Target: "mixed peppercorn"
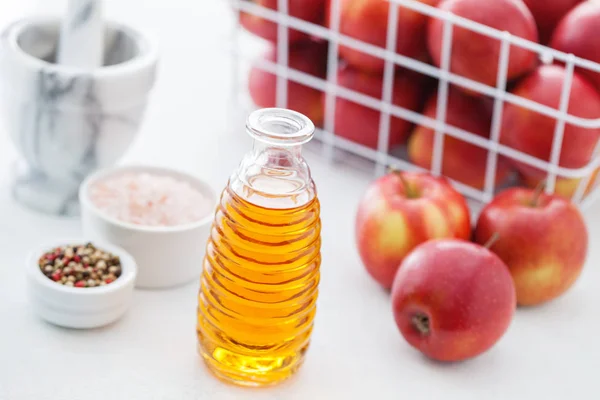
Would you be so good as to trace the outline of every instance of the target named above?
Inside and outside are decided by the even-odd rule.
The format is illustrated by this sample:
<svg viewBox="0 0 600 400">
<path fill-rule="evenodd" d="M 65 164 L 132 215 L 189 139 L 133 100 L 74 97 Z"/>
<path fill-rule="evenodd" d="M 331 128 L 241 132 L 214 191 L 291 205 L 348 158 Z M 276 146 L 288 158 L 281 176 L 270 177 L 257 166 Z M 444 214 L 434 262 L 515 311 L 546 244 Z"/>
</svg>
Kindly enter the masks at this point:
<svg viewBox="0 0 600 400">
<path fill-rule="evenodd" d="M 58 247 L 46 252 L 39 260 L 38 264 L 42 272 L 50 279 L 59 284 L 67 286 L 80 288 L 102 286 L 112 283 L 121 275 L 122 271 L 121 263 L 119 257 L 97 248 L 91 242 L 84 245 L 78 245 Z"/>
</svg>

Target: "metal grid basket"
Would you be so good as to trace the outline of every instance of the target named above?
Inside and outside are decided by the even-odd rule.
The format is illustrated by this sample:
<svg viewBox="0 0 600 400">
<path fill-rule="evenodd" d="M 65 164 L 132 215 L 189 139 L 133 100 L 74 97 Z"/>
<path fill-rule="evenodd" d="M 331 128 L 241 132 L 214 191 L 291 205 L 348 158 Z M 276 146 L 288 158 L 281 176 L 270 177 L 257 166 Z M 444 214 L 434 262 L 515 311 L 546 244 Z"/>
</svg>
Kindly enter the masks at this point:
<svg viewBox="0 0 600 400">
<path fill-rule="evenodd" d="M 498 189 L 495 180 L 499 154 L 547 172 L 546 193 L 554 193 L 557 177 L 580 179 L 579 185 L 571 200 L 583 208 L 589 207 L 600 195 L 600 180 L 593 172 L 600 167 L 600 142 L 596 145 L 591 162 L 582 168 L 572 169 L 559 166 L 560 155 L 566 124 L 589 129 L 600 129 L 600 118 L 589 120 L 567 113 L 575 67 L 600 73 L 600 64 L 585 60 L 489 27 L 414 0 L 389 0 L 389 7 L 386 48 L 382 48 L 339 33 L 340 19 L 340 0 L 331 0 L 329 28 L 288 15 L 288 0 L 278 0 L 278 12 L 245 0 L 230 0 L 239 20 L 240 11 L 278 23 L 277 62 L 254 60 L 254 66 L 277 75 L 276 103 L 278 107 L 286 107 L 288 80 L 325 92 L 325 112 L 324 129 L 318 129 L 317 138 L 321 141 L 324 157 L 332 159 L 337 149 L 369 160 L 376 175 L 382 175 L 390 165 L 403 170 L 425 171 L 401 155 L 389 153 L 388 142 L 391 117 L 396 117 L 435 130 L 433 153 L 430 173 L 441 176 L 445 134 L 488 150 L 484 189 L 480 189 L 449 179 L 462 194 L 482 204 L 490 201 Z M 511 45 L 537 53 L 542 63 L 549 64 L 557 61 L 565 64 L 566 74 L 562 89 L 559 108 L 555 109 L 513 94 L 507 90 L 507 73 Z M 543 160 L 499 143 L 504 103 L 510 103 L 555 119 L 556 123 L 550 161 Z M 453 27 L 459 27 L 501 42 L 497 79 L 497 85 L 493 87 L 450 72 Z M 395 52 L 399 13 L 402 7 L 444 22 L 440 68 Z M 385 60 L 382 98 L 375 98 L 337 85 L 338 49 L 341 45 Z M 486 138 L 445 123 L 450 84 L 491 97 L 494 103 L 490 137 Z M 438 79 L 437 115 L 435 119 L 391 103 L 395 65 Z M 380 111 L 378 147 L 373 149 L 335 135 L 335 115 L 336 98 L 341 98 Z M 327 78 L 322 79 L 288 67 L 288 27 L 325 40 L 329 41 Z M 234 68 L 238 68 L 241 56 L 239 35 L 240 27 L 239 22 L 235 27 L 233 40 Z M 590 184 L 593 188 L 586 191 Z"/>
</svg>

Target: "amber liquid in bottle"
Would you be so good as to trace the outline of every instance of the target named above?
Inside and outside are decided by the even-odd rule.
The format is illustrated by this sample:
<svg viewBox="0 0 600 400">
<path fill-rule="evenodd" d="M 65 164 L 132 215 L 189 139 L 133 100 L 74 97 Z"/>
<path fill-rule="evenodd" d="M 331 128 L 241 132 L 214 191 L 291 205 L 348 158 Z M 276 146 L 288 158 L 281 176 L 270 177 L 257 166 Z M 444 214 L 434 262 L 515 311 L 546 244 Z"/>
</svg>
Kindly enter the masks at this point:
<svg viewBox="0 0 600 400">
<path fill-rule="evenodd" d="M 204 262 L 199 298 L 197 331 L 200 351 L 210 370 L 222 380 L 249 386 L 271 385 L 290 377 L 301 365 L 308 347 L 315 317 L 319 278 L 320 257 L 320 207 L 310 172 L 300 153 L 301 144 L 311 139 L 314 131 L 312 123 L 302 115 L 281 109 L 265 109 L 253 113 L 248 120 L 247 130 L 255 139 L 254 150 L 247 155 L 223 192 L 217 208 Z"/>
</svg>

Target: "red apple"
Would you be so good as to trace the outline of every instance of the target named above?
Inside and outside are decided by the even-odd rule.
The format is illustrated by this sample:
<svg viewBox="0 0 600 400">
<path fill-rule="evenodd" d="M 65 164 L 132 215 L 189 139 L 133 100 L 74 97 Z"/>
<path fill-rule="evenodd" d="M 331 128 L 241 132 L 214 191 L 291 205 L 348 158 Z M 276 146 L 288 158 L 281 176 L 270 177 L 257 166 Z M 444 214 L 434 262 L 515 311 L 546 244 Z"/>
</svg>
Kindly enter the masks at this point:
<svg viewBox="0 0 600 400">
<path fill-rule="evenodd" d="M 327 67 L 327 42 L 308 41 L 291 46 L 289 50 L 288 67 L 325 80 Z M 287 108 L 302 113 L 312 120 L 315 125 L 322 126 L 324 115 L 322 100 L 322 92 L 311 87 L 289 80 L 287 87 Z M 267 108 L 276 106 L 277 76 L 269 72 L 262 70 L 255 66 L 250 72 L 249 81 L 249 92 L 257 106 Z M 273 62 L 277 62 L 277 47 L 272 45 L 263 57 L 267 60 Z"/>
<path fill-rule="evenodd" d="M 391 287 L 395 273 L 403 260 L 417 245 L 429 240 L 439 238 L 452 238 L 469 239 L 471 232 L 470 215 L 466 200 L 443 178 L 438 178 L 425 173 L 394 172 L 380 178 L 371 184 L 360 203 L 356 220 L 356 241 L 361 258 L 369 274 L 382 286 L 387 289 Z"/>
<path fill-rule="evenodd" d="M 568 11 L 584 0 L 523 0 L 532 13 L 537 23 L 541 43 L 548 43 L 553 32 L 558 23 Z"/>
<path fill-rule="evenodd" d="M 353 38 L 382 48 L 386 48 L 388 18 L 390 2 L 378 0 L 340 0 L 340 32 Z M 426 53 L 425 35 L 428 17 L 423 14 L 403 7 L 399 7 L 398 20 L 398 26 L 396 38 L 396 53 L 422 60 Z M 340 46 L 339 51 L 340 56 L 350 64 L 358 68 L 372 72 L 382 72 L 385 64 L 384 60 L 346 46 Z M 423 3 L 435 6 L 440 0 L 417 0 Z M 326 20 L 330 23 L 331 0 L 329 0 Z"/>
<path fill-rule="evenodd" d="M 288 0 L 288 15 L 316 24 L 323 24 L 324 20 L 325 6 L 325 0 Z M 240 22 L 242 26 L 250 32 L 272 42 L 276 42 L 278 35 L 278 24 L 250 13 L 240 12 Z M 307 39 L 309 35 L 293 29 L 288 29 L 288 41 L 291 43 Z M 245 0 L 261 6 L 278 11 L 278 0 Z"/>
<path fill-rule="evenodd" d="M 496 0 L 492 1 L 470 0 L 444 0 L 439 5 L 440 9 L 471 20 L 534 42 L 538 40 L 537 30 L 533 16 L 521 0 Z M 453 31 L 452 42 L 451 71 L 455 73 L 490 86 L 496 86 L 501 41 L 456 26 Z M 520 76 L 534 68 L 536 63 L 536 57 L 535 53 L 513 46 L 510 51 L 507 76 L 509 80 Z M 439 19 L 431 19 L 428 28 L 428 45 L 435 65 L 440 66 L 443 40 L 444 22 Z"/>
<path fill-rule="evenodd" d="M 518 304 L 525 306 L 541 304 L 560 296 L 572 286 L 580 275 L 586 259 L 588 244 L 588 235 L 584 219 L 576 207 L 564 198 L 536 192 L 530 189 L 514 188 L 502 192 L 489 204 L 484 208 L 478 220 L 474 236 L 475 242 L 484 243 L 497 233 L 499 238 L 490 248 L 495 253 L 504 261 L 509 268 L 515 282 Z"/>
<path fill-rule="evenodd" d="M 573 9 L 562 19 L 554 32 L 550 44 L 555 49 L 568 53 L 572 53 L 577 56 L 600 64 L 600 36 L 599 32 L 600 22 L 600 2 L 586 1 Z M 588 78 L 600 89 L 600 74 L 580 67 L 575 70 Z"/>
<path fill-rule="evenodd" d="M 506 104 L 503 115 L 501 138 L 502 143 L 520 151 L 546 161 L 550 160 L 556 122 L 555 118 L 548 117 L 512 104 Z M 513 90 L 513 94 L 553 108 L 558 110 L 564 78 L 566 73 L 563 67 L 555 65 L 549 65 L 540 67 L 520 82 Z M 594 148 L 600 136 L 600 129 L 588 129 L 566 124 L 559 163 L 563 167 L 576 169 L 584 167 L 591 161 Z M 593 86 L 579 75 L 574 74 L 568 110 L 569 114 L 582 118 L 595 119 L 600 117 L 600 96 Z M 547 173 L 524 163 L 514 161 L 515 165 L 524 176 L 526 182 L 535 185 L 546 178 Z M 558 189 L 562 187 L 569 188 L 575 186 L 578 182 L 572 183 L 573 179 L 560 177 Z M 565 195 L 569 194 L 556 192 Z"/>
<path fill-rule="evenodd" d="M 506 332 L 512 320 L 516 306 L 515 288 L 507 266 L 493 253 L 484 247 L 465 241 L 445 239 L 427 242 L 418 247 L 403 261 L 395 278 L 392 290 L 392 301 L 395 320 L 400 331 L 408 343 L 430 358 L 441 361 L 460 361 L 477 356 L 491 348 Z"/>
<path fill-rule="evenodd" d="M 378 110 L 338 97 L 336 101 L 335 114 L 335 133 L 341 137 L 371 148 L 377 148 L 381 114 Z M 378 99 L 382 99 L 383 80 L 381 76 L 367 73 L 349 66 L 343 66 L 339 69 L 337 79 L 338 85 Z M 418 110 L 422 102 L 421 81 L 419 74 L 403 71 L 395 75 L 392 99 L 392 104 L 414 111 Z M 412 126 L 411 122 L 397 118 L 392 118 L 390 123 L 389 148 L 405 143 Z"/>
<path fill-rule="evenodd" d="M 446 134 L 444 138 L 442 165 L 442 175 L 481 190 L 485 184 L 485 178 L 488 155 L 488 150 L 453 137 Z M 447 104 L 446 123 L 482 137 L 489 138 L 491 126 L 491 108 L 484 104 L 480 99 L 468 96 L 455 89 L 449 91 Z M 413 132 L 408 145 L 408 154 L 411 161 L 422 168 L 431 169 L 433 158 L 435 131 L 425 126 L 418 126 Z M 507 179 L 510 173 L 509 164 L 502 158 L 498 158 L 495 183 L 499 184 Z M 434 94 L 425 105 L 424 115 L 436 119 L 438 95 Z"/>
</svg>

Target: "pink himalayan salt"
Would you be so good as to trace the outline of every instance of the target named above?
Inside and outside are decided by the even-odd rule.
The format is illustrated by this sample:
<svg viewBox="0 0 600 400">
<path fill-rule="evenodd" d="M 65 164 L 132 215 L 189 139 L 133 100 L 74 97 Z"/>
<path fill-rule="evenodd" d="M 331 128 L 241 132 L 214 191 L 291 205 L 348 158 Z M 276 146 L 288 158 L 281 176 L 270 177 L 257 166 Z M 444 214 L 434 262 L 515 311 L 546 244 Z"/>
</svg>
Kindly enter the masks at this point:
<svg viewBox="0 0 600 400">
<path fill-rule="evenodd" d="M 108 215 L 125 222 L 147 226 L 173 226 L 196 222 L 208 215 L 211 210 L 212 205 L 204 195 L 188 183 L 168 176 L 163 176 L 146 173 L 125 173 L 98 181 L 90 189 L 90 198 L 93 204 Z"/>
</svg>

